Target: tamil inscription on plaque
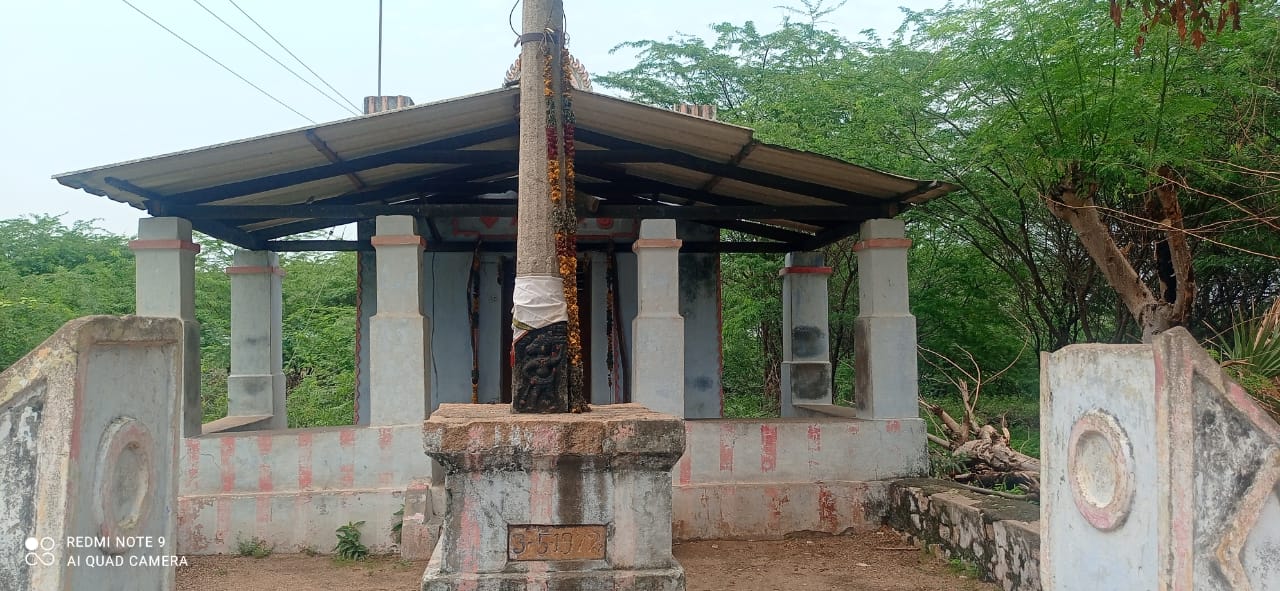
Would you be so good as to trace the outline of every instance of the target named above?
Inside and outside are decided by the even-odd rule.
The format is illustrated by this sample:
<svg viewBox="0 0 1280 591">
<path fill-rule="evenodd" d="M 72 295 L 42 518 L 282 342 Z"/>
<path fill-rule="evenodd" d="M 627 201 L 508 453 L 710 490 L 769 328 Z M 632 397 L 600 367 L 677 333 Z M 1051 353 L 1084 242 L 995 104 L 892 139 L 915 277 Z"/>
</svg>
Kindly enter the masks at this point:
<svg viewBox="0 0 1280 591">
<path fill-rule="evenodd" d="M 602 525 L 508 525 L 508 551 L 509 559 L 519 561 L 597 560 L 605 558 L 606 527 Z"/>
</svg>

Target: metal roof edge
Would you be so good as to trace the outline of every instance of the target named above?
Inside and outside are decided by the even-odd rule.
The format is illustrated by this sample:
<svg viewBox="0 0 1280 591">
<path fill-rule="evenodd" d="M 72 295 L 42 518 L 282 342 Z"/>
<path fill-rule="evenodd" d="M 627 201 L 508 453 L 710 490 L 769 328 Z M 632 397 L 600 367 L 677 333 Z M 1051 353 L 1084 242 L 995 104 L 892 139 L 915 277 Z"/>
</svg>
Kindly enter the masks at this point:
<svg viewBox="0 0 1280 591">
<path fill-rule="evenodd" d="M 73 188 L 83 188 L 66 182 L 71 178 L 108 169 L 194 153 L 206 150 L 233 146 L 298 133 L 303 133 L 376 117 L 396 116 L 403 113 L 494 95 L 518 93 L 518 87 L 509 87 L 489 90 L 451 98 L 370 114 L 349 117 L 316 125 L 306 126 L 192 148 L 170 152 L 153 156 L 144 157 L 67 172 L 54 174 L 50 178 L 66 186 Z"/>
</svg>

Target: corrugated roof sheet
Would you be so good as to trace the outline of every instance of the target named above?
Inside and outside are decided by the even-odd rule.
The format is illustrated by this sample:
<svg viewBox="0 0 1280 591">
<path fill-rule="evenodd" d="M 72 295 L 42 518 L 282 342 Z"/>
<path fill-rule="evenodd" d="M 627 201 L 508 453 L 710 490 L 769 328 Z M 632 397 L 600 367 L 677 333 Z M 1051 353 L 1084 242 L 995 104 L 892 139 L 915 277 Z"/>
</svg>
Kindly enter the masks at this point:
<svg viewBox="0 0 1280 591">
<path fill-rule="evenodd" d="M 515 174 L 519 88 L 504 89 L 143 159 L 56 175 L 57 182 L 158 213 L 175 206 L 273 205 L 359 203 L 365 194 L 355 190 L 358 181 L 384 201 L 401 189 L 406 198 L 429 192 L 429 187 L 397 186 L 438 173 L 453 174 L 464 180 L 469 166 L 475 166 L 476 178 L 501 178 Z M 646 192 L 673 196 L 666 202 L 698 204 L 759 204 L 777 206 L 893 206 L 890 212 L 945 194 L 954 187 L 884 173 L 827 157 L 757 142 L 750 129 L 588 92 L 576 92 L 573 103 L 582 153 L 594 149 L 651 149 L 654 157 L 582 167 L 582 176 L 653 185 Z M 225 219 L 219 224 L 249 233 L 307 218 L 302 208 L 268 220 Z M 481 163 L 456 161 L 458 150 L 502 152 L 486 154 L 467 152 L 467 157 L 485 157 Z M 796 229 L 820 228 L 813 219 L 785 224 Z M 341 161 L 336 164 L 319 148 L 321 144 Z"/>
</svg>

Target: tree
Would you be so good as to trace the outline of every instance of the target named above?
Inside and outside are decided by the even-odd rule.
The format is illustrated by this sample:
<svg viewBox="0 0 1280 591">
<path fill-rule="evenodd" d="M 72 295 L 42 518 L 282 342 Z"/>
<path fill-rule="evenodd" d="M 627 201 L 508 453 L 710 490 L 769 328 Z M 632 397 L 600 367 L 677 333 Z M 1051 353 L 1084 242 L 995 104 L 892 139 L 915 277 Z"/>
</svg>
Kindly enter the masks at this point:
<svg viewBox="0 0 1280 591">
<path fill-rule="evenodd" d="M 619 46 L 638 50 L 639 62 L 631 69 L 596 77 L 598 83 L 627 91 L 635 100 L 663 106 L 685 103 L 717 104 L 722 120 L 753 127 L 760 139 L 902 173 L 929 176 L 932 168 L 912 154 L 886 145 L 885 130 L 900 127 L 902 114 L 896 106 L 897 73 L 882 60 L 877 39 L 854 42 L 822 28 L 822 18 L 834 8 L 819 2 L 806 2 L 802 10 L 790 12 L 776 31 L 764 32 L 753 23 L 712 25 L 714 40 L 682 35 L 663 41 L 636 41 Z M 931 219 L 912 217 L 911 232 L 929 246 L 928 271 L 913 262 L 914 284 L 940 287 L 913 290 L 923 342 L 948 350 L 957 343 L 984 354 L 1016 350 L 1021 342 L 1022 328 L 987 331 L 1020 302 L 1048 301 L 1047 297 L 1006 297 L 1012 286 L 964 241 L 945 235 Z M 756 255 L 724 255 L 725 347 L 725 384 L 732 393 L 754 388 L 776 406 L 778 353 L 781 348 L 779 294 L 775 276 L 781 258 Z M 838 399 L 851 397 L 853 320 L 857 314 L 856 267 L 849 240 L 825 248 L 826 258 L 836 270 L 830 280 L 833 380 Z M 924 367 L 926 383 L 941 386 L 949 382 Z M 951 328 L 966 325 L 984 327 L 968 334 Z M 1032 363 L 1019 367 L 1021 377 L 1026 377 Z M 1019 274 L 1023 266 L 1007 266 Z"/>
<path fill-rule="evenodd" d="M 1244 0 L 1143 0 L 1140 5 L 1145 20 L 1140 27 L 1140 33 L 1136 39 L 1135 54 L 1140 54 L 1145 42 L 1146 35 L 1155 27 L 1164 24 L 1172 24 L 1178 31 L 1180 40 L 1185 42 L 1190 32 L 1191 41 L 1195 48 L 1200 48 L 1206 41 L 1205 30 L 1214 30 L 1221 34 L 1229 21 L 1234 30 L 1240 30 L 1240 8 Z M 1135 10 L 1138 3 L 1133 0 L 1124 0 L 1123 7 L 1120 0 L 1110 0 L 1110 13 L 1116 27 L 1121 27 L 1124 9 Z"/>
<path fill-rule="evenodd" d="M 70 319 L 92 314 L 126 314 L 132 311 L 134 302 L 133 259 L 123 238 L 105 233 L 90 222 L 77 222 L 68 226 L 56 216 L 31 216 L 0 221 L 0 335 L 0 369 L 7 368 L 43 341 Z"/>
<path fill-rule="evenodd" d="M 918 86 L 934 108 L 925 108 L 926 122 L 911 129 L 920 153 L 964 183 L 997 184 L 1020 201 L 1036 200 L 1069 226 L 1146 339 L 1174 325 L 1188 324 L 1196 292 L 1192 251 L 1203 241 L 1265 257 L 1275 256 L 1233 241 L 1257 225 L 1276 228 L 1275 163 L 1269 156 L 1278 114 L 1274 88 L 1276 61 L 1250 60 L 1250 41 L 1276 40 L 1274 3 L 1252 13 L 1259 36 L 1240 36 L 1203 52 L 1190 51 L 1168 32 L 1152 42 L 1156 48 L 1144 57 L 1131 57 L 1117 43 L 1119 32 L 1093 18 L 1087 3 L 1063 2 L 1028 3 L 990 0 L 970 8 L 913 14 L 894 46 L 924 45 L 935 60 L 920 74 Z M 1226 108 L 1244 103 L 1251 116 L 1242 120 Z"/>
</svg>

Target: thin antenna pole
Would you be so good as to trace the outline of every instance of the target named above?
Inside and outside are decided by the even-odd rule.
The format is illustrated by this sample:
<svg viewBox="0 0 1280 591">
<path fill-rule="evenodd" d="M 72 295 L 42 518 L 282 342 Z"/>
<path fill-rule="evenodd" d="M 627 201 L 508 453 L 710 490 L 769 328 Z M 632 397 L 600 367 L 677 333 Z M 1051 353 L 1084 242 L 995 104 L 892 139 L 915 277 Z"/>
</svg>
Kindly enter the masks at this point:
<svg viewBox="0 0 1280 591">
<path fill-rule="evenodd" d="M 382 86 L 382 57 L 383 35 L 383 0 L 379 0 L 378 23 L 378 51 L 377 74 L 377 96 L 382 96 L 381 88 Z"/>
</svg>

